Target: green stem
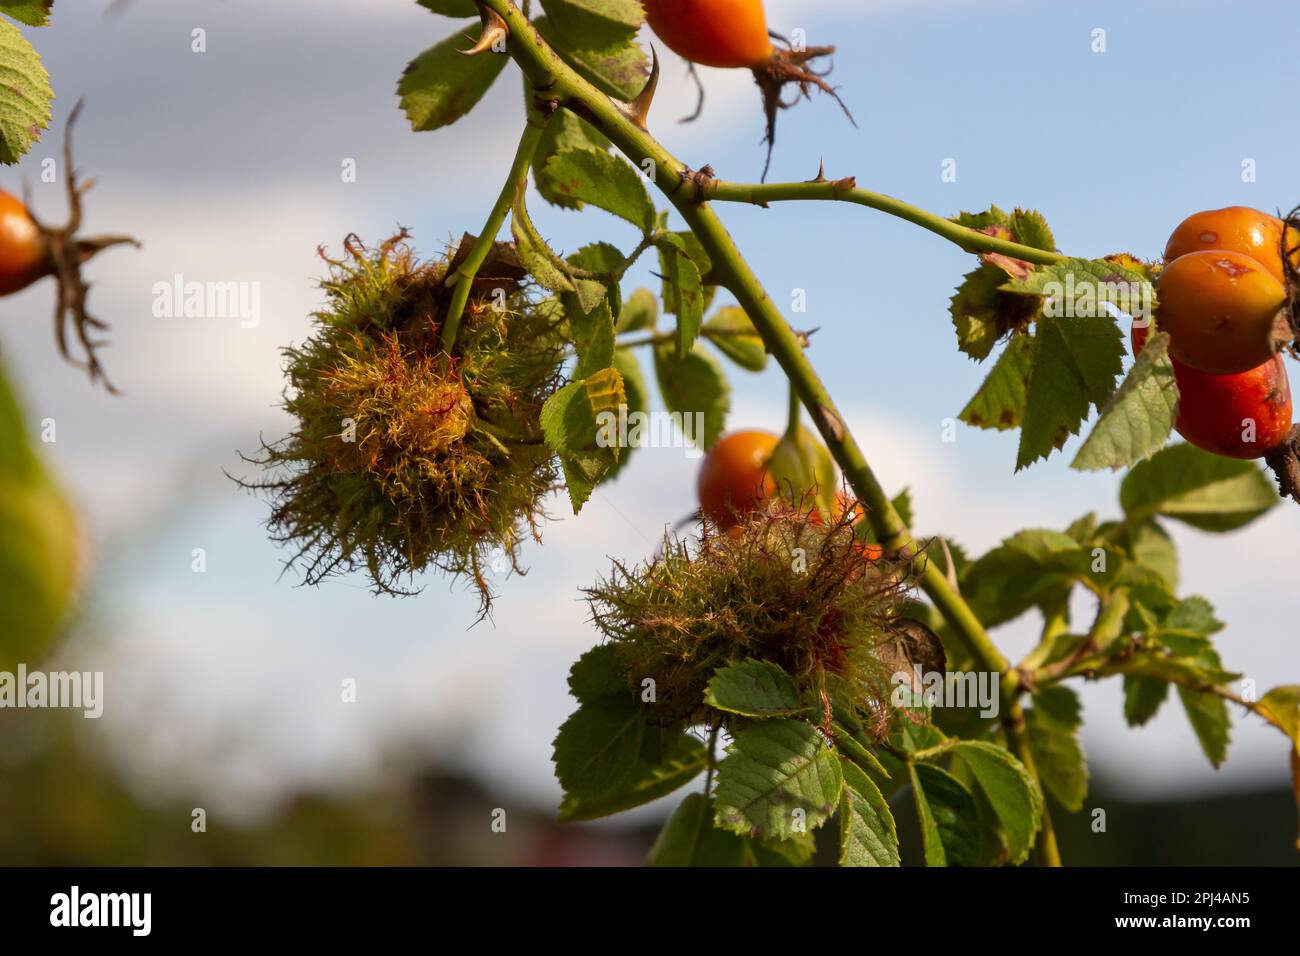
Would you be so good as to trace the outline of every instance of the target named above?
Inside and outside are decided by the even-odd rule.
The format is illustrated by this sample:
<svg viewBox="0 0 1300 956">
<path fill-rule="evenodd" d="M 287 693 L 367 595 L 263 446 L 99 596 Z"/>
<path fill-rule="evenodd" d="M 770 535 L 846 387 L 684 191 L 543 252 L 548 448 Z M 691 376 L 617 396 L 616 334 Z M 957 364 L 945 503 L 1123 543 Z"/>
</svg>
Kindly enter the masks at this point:
<svg viewBox="0 0 1300 956">
<path fill-rule="evenodd" d="M 842 180 L 779 184 L 748 184 L 713 180 L 702 184 L 700 188 L 703 197 L 710 200 L 748 203 L 765 206 L 772 202 L 787 201 L 835 201 L 853 203 L 880 211 L 920 226 L 949 240 L 968 252 L 998 253 L 1033 263 L 1049 265 L 1065 261 L 1069 257 L 992 236 L 889 196 L 857 187 L 852 177 Z"/>
<path fill-rule="evenodd" d="M 790 441 L 795 441 L 799 430 L 802 406 L 798 391 L 791 385 L 789 392 L 789 399 L 787 425 L 784 438 Z"/>
<path fill-rule="evenodd" d="M 969 606 L 936 565 L 927 560 L 893 506 L 808 358 L 799 335 L 790 327 L 745 260 L 711 206 L 699 195 L 700 179 L 632 121 L 618 105 L 584 80 L 543 42 L 518 8 L 509 0 L 477 0 L 502 16 L 510 31 L 509 50 L 537 92 L 536 108 L 569 108 L 596 126 L 638 168 L 646 158 L 653 160 L 655 183 L 681 214 L 711 260 L 713 281 L 730 291 L 751 320 L 769 352 L 781 366 L 858 498 L 868 507 L 868 520 L 882 547 L 918 563 L 921 586 L 961 642 L 982 668 L 1000 674 L 1002 720 L 1013 750 L 1037 782 L 1016 687 L 1019 679 Z M 1060 861 L 1047 818 L 1040 840 L 1042 861 L 1055 866 Z"/>
<path fill-rule="evenodd" d="M 446 282 L 455 286 L 441 334 L 440 344 L 444 352 L 451 354 L 476 275 L 495 244 L 496 238 L 512 205 L 519 182 L 526 180 L 528 171 L 545 127 L 545 122 L 537 123 L 530 114 L 520 139 L 509 176 L 483 228 L 473 244 L 466 258 Z"/>
</svg>

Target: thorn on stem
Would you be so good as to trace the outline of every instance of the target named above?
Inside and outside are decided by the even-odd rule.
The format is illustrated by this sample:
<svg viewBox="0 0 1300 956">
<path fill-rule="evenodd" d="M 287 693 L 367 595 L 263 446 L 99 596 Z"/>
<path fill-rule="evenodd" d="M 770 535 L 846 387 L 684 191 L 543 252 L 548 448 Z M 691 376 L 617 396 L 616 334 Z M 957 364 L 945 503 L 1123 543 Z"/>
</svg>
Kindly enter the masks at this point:
<svg viewBox="0 0 1300 956">
<path fill-rule="evenodd" d="M 482 28 L 480 36 L 472 48 L 458 52 L 466 56 L 474 56 L 488 51 L 505 52 L 505 45 L 510 35 L 509 28 L 505 20 L 494 9 L 484 6 L 480 8 Z"/>
<path fill-rule="evenodd" d="M 644 131 L 647 127 L 649 113 L 657 88 L 660 72 L 660 65 L 655 47 L 651 44 L 652 62 L 650 74 L 641 92 L 630 102 L 617 104 L 621 112 L 640 129 Z"/>
</svg>

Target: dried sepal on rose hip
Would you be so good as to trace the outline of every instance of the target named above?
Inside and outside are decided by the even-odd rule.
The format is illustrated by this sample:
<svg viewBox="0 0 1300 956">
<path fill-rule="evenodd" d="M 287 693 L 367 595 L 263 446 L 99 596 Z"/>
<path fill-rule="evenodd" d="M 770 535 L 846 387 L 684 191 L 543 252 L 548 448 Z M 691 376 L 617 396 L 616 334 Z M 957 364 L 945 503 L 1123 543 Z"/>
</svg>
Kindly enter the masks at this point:
<svg viewBox="0 0 1300 956">
<path fill-rule="evenodd" d="M 656 35 L 672 50 L 690 63 L 719 68 L 743 68 L 751 71 L 761 91 L 766 122 L 767 159 L 762 176 L 765 180 L 770 164 L 778 111 L 791 107 L 801 99 L 809 99 L 813 87 L 832 96 L 852 123 L 853 117 L 835 90 L 811 64 L 834 53 L 835 46 L 795 47 L 769 31 L 762 0 L 643 0 L 648 24 Z M 783 95 L 788 85 L 795 88 L 795 97 L 788 101 Z"/>
<path fill-rule="evenodd" d="M 81 277 L 80 267 L 104 249 L 120 245 L 141 245 L 136 239 L 124 235 L 79 236 L 83 218 L 82 197 L 94 181 L 80 181 L 72 159 L 72 131 L 83 105 L 78 102 L 67 119 L 63 157 L 63 167 L 69 210 L 69 221 L 59 228 L 42 222 L 30 211 L 30 203 L 0 189 L 0 296 L 11 295 L 46 277 L 53 277 L 58 287 L 54 319 L 57 344 L 61 354 L 69 363 L 86 369 L 92 382 L 102 382 L 109 392 L 117 392 L 106 376 L 96 351 L 104 344 L 93 335 L 108 328 L 107 324 L 87 312 L 88 283 Z M 80 344 L 84 358 L 75 358 L 69 349 L 68 330 L 69 323 Z"/>
<path fill-rule="evenodd" d="M 1284 225 L 1280 238 L 1280 257 L 1283 277 L 1287 292 L 1287 312 L 1292 338 L 1290 349 L 1292 356 L 1300 357 L 1300 206 L 1296 206 L 1282 221 Z"/>
<path fill-rule="evenodd" d="M 556 312 L 534 298 L 511 245 L 498 244 L 480 269 L 450 356 L 440 347 L 440 332 L 452 293 L 446 282 L 473 241 L 467 236 L 453 257 L 419 261 L 401 234 L 373 249 L 349 236 L 342 259 L 330 260 L 331 274 L 321 283 L 328 299 L 307 342 L 284 350 L 288 382 L 284 407 L 297 421 L 292 434 L 249 459 L 269 470 L 265 480 L 244 483 L 267 494 L 273 509 L 268 523 L 273 539 L 298 549 L 290 560 L 312 584 L 332 574 L 364 569 L 379 592 L 407 593 L 413 576 L 430 568 L 467 577 L 479 591 L 485 614 L 492 598 L 487 572 L 515 569 L 522 537 L 537 534 L 544 499 L 557 483 L 554 461 L 541 436 L 541 406 L 559 384 L 563 349 Z"/>
<path fill-rule="evenodd" d="M 851 508 L 828 523 L 811 506 L 770 498 L 724 533 L 707 521 L 698 542 L 666 541 L 662 554 L 636 567 L 616 563 L 610 576 L 586 590 L 595 625 L 614 647 L 630 688 L 640 693 L 646 678 L 655 680 L 655 702 L 646 706 L 649 719 L 661 725 L 734 725 L 740 718 L 708 706 L 704 693 L 717 667 L 755 658 L 777 664 L 792 676 L 810 715 L 829 724 L 832 701 L 880 736 L 890 721 L 890 678 L 898 666 L 896 650 L 904 619 L 899 614 L 912 568 L 893 560 L 870 559 L 862 553 Z"/>
</svg>

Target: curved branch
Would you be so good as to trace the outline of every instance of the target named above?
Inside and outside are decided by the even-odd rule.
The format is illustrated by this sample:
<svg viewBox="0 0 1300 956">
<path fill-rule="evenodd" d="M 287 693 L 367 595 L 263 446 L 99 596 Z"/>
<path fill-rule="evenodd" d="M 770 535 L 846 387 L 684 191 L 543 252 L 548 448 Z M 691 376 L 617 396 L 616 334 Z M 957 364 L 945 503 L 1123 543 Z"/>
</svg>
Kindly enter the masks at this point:
<svg viewBox="0 0 1300 956">
<path fill-rule="evenodd" d="M 920 226 L 949 240 L 967 252 L 997 253 L 1037 264 L 1049 265 L 1067 261 L 1067 256 L 992 236 L 889 196 L 857 187 L 854 177 L 831 181 L 820 176 L 817 180 L 799 183 L 777 184 L 747 184 L 714 180 L 700 186 L 701 196 L 709 200 L 748 203 L 767 207 L 771 202 L 792 201 L 835 201 L 853 203 L 880 211 Z"/>
<path fill-rule="evenodd" d="M 711 260 L 714 280 L 732 293 L 751 320 L 769 352 L 785 372 L 856 495 L 867 508 L 867 518 L 882 547 L 917 562 L 921 587 L 980 666 L 1000 675 L 1002 722 L 1010 747 L 1038 782 L 1017 689 L 1018 677 L 969 606 L 936 565 L 928 560 L 894 507 L 805 353 L 800 338 L 784 319 L 700 190 L 708 187 L 709 177 L 694 172 L 677 160 L 649 134 L 629 120 L 619 105 L 583 79 L 554 52 L 511 0 L 477 0 L 505 18 L 510 30 L 509 51 L 538 93 L 533 107 L 543 109 L 567 108 L 591 122 L 638 168 L 647 158 L 653 161 L 655 183 L 685 220 Z M 1041 863 L 1060 865 L 1055 840 L 1045 813 L 1037 851 Z"/>
</svg>

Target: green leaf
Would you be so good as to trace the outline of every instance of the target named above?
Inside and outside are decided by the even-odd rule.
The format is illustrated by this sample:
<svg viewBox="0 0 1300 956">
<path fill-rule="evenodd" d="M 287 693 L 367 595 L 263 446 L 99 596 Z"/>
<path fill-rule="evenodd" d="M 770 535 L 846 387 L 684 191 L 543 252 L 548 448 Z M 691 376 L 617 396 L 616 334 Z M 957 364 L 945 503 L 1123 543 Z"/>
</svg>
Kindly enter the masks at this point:
<svg viewBox="0 0 1300 956">
<path fill-rule="evenodd" d="M 661 237 L 657 245 L 661 274 L 663 278 L 661 293 L 664 311 L 669 314 L 679 315 L 685 310 L 698 311 L 701 317 L 709 309 L 716 287 L 708 284 L 712 266 L 709 256 L 693 233 L 686 231 L 669 233 Z M 704 291 L 702 301 L 697 305 L 692 302 L 684 304 L 680 302 L 676 284 L 670 280 L 671 272 L 676 266 L 672 259 L 684 252 L 689 257 L 701 277 Z"/>
<path fill-rule="evenodd" d="M 612 366 L 615 349 L 615 321 L 610 300 L 603 286 L 580 278 L 577 282 L 580 292 L 573 294 L 565 294 L 561 298 L 571 322 L 571 335 L 578 358 L 572 374 L 577 377 L 589 377 Z M 600 294 L 590 308 L 584 307 L 582 288 L 597 285 Z M 601 410 L 616 411 L 616 407 Z"/>
<path fill-rule="evenodd" d="M 584 79 L 609 97 L 630 102 L 645 87 L 649 75 L 649 60 L 636 38 L 635 32 L 615 37 L 574 36 L 571 32 L 558 29 L 551 17 L 539 17 L 533 21 L 534 28 L 556 53 Z M 525 88 L 526 101 L 531 103 L 538 95 L 529 83 Z M 593 143 L 603 150 L 609 141 L 593 130 L 598 139 Z"/>
<path fill-rule="evenodd" d="M 1163 446 L 1173 430 L 1178 402 L 1178 391 L 1168 353 L 1169 333 L 1160 333 L 1150 338 L 1126 378 L 1102 410 L 1099 419 L 1070 466 L 1078 470 L 1118 469 L 1149 457 Z"/>
<path fill-rule="evenodd" d="M 18 28 L 6 21 L 0 21 L 0 72 L 4 73 L 0 86 L 0 164 L 13 165 L 29 151 L 41 132 L 50 126 L 53 95 L 48 74 L 37 53 Z"/>
<path fill-rule="evenodd" d="M 0 368 L 0 670 L 12 673 L 19 662 L 36 662 L 58 635 L 73 603 L 80 546 L 76 516 L 67 499 L 46 472 L 26 435 L 26 419 L 12 391 L 7 376 Z"/>
<path fill-rule="evenodd" d="M 806 709 L 791 678 L 779 665 L 758 659 L 750 659 L 717 669 L 708 684 L 705 695 L 705 703 L 721 710 L 752 717 L 791 716 Z"/>
<path fill-rule="evenodd" d="M 1077 434 L 1092 405 L 1100 408 L 1114 392 L 1116 379 L 1122 370 L 1123 342 L 1114 321 L 1108 315 L 1097 318 L 1041 318 L 1037 324 L 1035 361 L 1028 389 L 1016 468 L 1020 470 L 1063 446 L 1070 435 Z"/>
<path fill-rule="evenodd" d="M 840 843 L 839 862 L 841 866 L 862 867 L 894 867 L 900 864 L 897 833 L 894 819 L 887 802 L 878 787 L 856 764 L 845 762 L 842 767 L 845 783 L 840 802 Z"/>
<path fill-rule="evenodd" d="M 1230 739 L 1230 720 L 1225 700 L 1210 692 L 1192 690 L 1180 684 L 1178 692 L 1185 711 L 1205 754 L 1215 768 L 1219 768 L 1225 760 Z"/>
<path fill-rule="evenodd" d="M 571 666 L 568 678 L 568 685 L 571 695 L 582 704 L 606 696 L 619 696 L 628 694 L 629 690 L 615 646 L 610 643 L 592 648 L 585 653 Z"/>
<path fill-rule="evenodd" d="M 644 12 L 638 0 L 543 0 L 542 5 L 560 33 L 565 43 L 585 47 L 599 47 L 628 40 L 635 35 L 644 19 Z"/>
<path fill-rule="evenodd" d="M 718 768 L 716 792 L 718 826 L 745 835 L 786 839 L 816 828 L 836 810 L 843 782 L 840 761 L 815 728 L 799 720 L 763 720 L 739 731 Z"/>
<path fill-rule="evenodd" d="M 1130 521 L 1140 521 L 1156 515 L 1168 516 L 1206 531 L 1227 531 L 1242 527 L 1271 509 L 1279 500 L 1276 490 L 1256 463 L 1213 455 L 1188 444 L 1176 444 L 1164 449 L 1148 460 L 1133 466 L 1121 484 L 1120 502 Z"/>
<path fill-rule="evenodd" d="M 1035 210 L 1028 210 L 1016 208 L 1011 216 L 1010 230 L 1016 242 L 1046 251 L 1056 251 L 1056 243 L 1051 230 L 1042 214 Z"/>
<path fill-rule="evenodd" d="M 537 148 L 533 165 L 533 178 L 538 191 L 548 203 L 566 208 L 582 209 L 585 203 L 563 192 L 549 168 L 549 160 L 559 153 L 570 149 L 587 148 L 602 151 L 609 149 L 609 141 L 591 125 L 568 110 L 563 109 L 556 112 L 548 121 Z M 529 98 L 534 95 L 531 84 L 526 84 L 525 93 Z"/>
<path fill-rule="evenodd" d="M 997 266 L 985 264 L 967 274 L 951 299 L 950 312 L 958 340 L 959 349 L 980 362 L 987 357 L 1004 334 L 1027 325 L 1036 312 L 1036 303 L 1027 297 L 1010 295 L 1001 290 L 1008 274 Z"/>
<path fill-rule="evenodd" d="M 784 840 L 773 839 L 761 840 L 751 838 L 747 840 L 753 864 L 765 867 L 802 867 L 811 863 L 816 851 L 816 843 L 812 833 L 803 833 Z"/>
<path fill-rule="evenodd" d="M 707 766 L 707 750 L 700 741 L 676 728 L 665 728 L 647 725 L 644 729 L 638 757 L 616 787 L 601 794 L 567 793 L 561 804 L 559 818 L 562 822 L 590 820 L 620 813 L 656 800 L 681 788 L 699 776 Z"/>
<path fill-rule="evenodd" d="M 622 333 L 643 330 L 641 329 L 653 330 L 656 326 L 658 314 L 658 300 L 650 290 L 643 288 L 638 288 L 626 299 L 618 318 L 617 333 Z"/>
<path fill-rule="evenodd" d="M 1042 796 L 1027 770 L 1008 751 L 984 741 L 958 741 L 954 749 L 955 754 L 969 768 L 997 816 L 1006 839 L 1011 862 L 1017 864 L 1027 858 L 1041 824 L 1042 814 Z"/>
<path fill-rule="evenodd" d="M 704 309 L 704 291 L 697 263 L 689 254 L 683 239 L 670 233 L 659 241 L 660 259 L 663 270 L 665 288 L 673 290 L 671 297 L 665 294 L 665 308 L 677 316 L 677 354 L 679 358 L 685 356 L 693 347 L 701 329 Z"/>
<path fill-rule="evenodd" d="M 1300 746 L 1300 685 L 1284 685 L 1272 689 L 1259 700 L 1256 706 L 1256 711 Z"/>
<path fill-rule="evenodd" d="M 645 377 L 635 353 L 630 349 L 621 348 L 614 351 L 613 366 L 623 378 L 629 422 L 634 420 L 632 416 L 646 413 L 649 408 L 649 392 Z M 606 478 L 613 479 L 626 467 L 635 449 L 630 441 L 627 447 L 622 448 L 618 460 L 609 470 Z"/>
<path fill-rule="evenodd" d="M 656 867 L 732 867 L 744 865 L 746 853 L 746 841 L 741 837 L 713 826 L 714 810 L 711 801 L 699 792 L 687 796 L 666 822 L 650 850 L 649 863 Z"/>
<path fill-rule="evenodd" d="M 704 323 L 703 330 L 709 341 L 735 363 L 750 371 L 761 371 L 767 366 L 768 354 L 764 344 L 744 310 L 735 306 L 727 306 L 720 309 Z"/>
<path fill-rule="evenodd" d="M 1093 549 L 1062 533 L 1046 529 L 1028 529 L 1004 540 L 999 546 L 965 568 L 960 579 L 963 592 L 981 620 L 990 626 L 1006 622 L 1056 596 L 1061 586 L 1085 580 L 1102 591 L 1115 583 L 1123 569 L 1124 558 L 1117 550 L 1107 551 L 1105 571 L 1094 571 Z"/>
<path fill-rule="evenodd" d="M 541 416 L 541 424 L 548 446 L 559 455 L 587 452 L 602 447 L 601 422 L 597 418 L 603 413 L 618 413 L 619 406 L 627 402 L 621 375 L 615 369 L 609 368 L 588 378 L 571 382 L 553 394 L 545 403 Z"/>
<path fill-rule="evenodd" d="M 673 346 L 655 346 L 654 353 L 656 375 L 664 402 L 669 411 L 685 416 L 703 414 L 703 446 L 707 451 L 723 433 L 730 406 L 730 388 L 724 373 L 716 360 L 697 346 L 683 359 L 676 357 Z M 693 423 L 686 434 L 693 444 L 701 445 L 701 436 Z"/>
<path fill-rule="evenodd" d="M 1014 335 L 979 389 L 959 415 L 960 419 L 973 427 L 1002 430 L 1019 427 L 1023 420 L 1028 389 L 1035 353 L 1035 338 L 1028 333 Z"/>
<path fill-rule="evenodd" d="M 1043 786 L 1071 813 L 1082 809 L 1088 786 L 1088 774 L 1085 756 L 1077 735 L 1081 721 L 1079 699 L 1073 691 L 1063 686 L 1053 686 L 1040 691 L 1034 698 L 1034 707 L 1026 712 L 1027 732 L 1031 750 Z"/>
<path fill-rule="evenodd" d="M 979 821 L 979 811 L 971 794 L 956 778 L 937 767 L 926 764 L 910 763 L 909 767 L 915 803 L 920 823 L 926 866 L 975 866 L 981 863 L 985 854 L 985 837 Z"/>
<path fill-rule="evenodd" d="M 1136 675 L 1124 675 L 1123 682 L 1125 699 L 1124 712 L 1127 723 L 1132 727 L 1143 726 L 1153 718 L 1168 697 L 1169 684 L 1164 680 Z"/>
<path fill-rule="evenodd" d="M 1152 308 L 1155 297 L 1153 286 L 1143 273 L 1116 260 L 1092 260 L 1075 258 L 1049 265 L 1039 265 L 1023 277 L 1010 279 L 1002 288 L 1011 293 L 1040 298 L 1045 317 L 1096 317 L 1110 320 L 1117 314 L 1132 315 Z"/>
<path fill-rule="evenodd" d="M 622 218 L 648 232 L 655 225 L 656 211 L 646 191 L 642 177 L 628 163 L 606 152 L 584 147 L 567 149 L 553 156 L 547 163 L 547 174 L 554 188 L 571 201 L 586 202 Z"/>
<path fill-rule="evenodd" d="M 560 293 L 577 291 L 568 265 L 541 237 L 533 223 L 525 205 L 523 183 L 516 193 L 511 220 L 511 229 L 521 263 L 539 285 L 551 291 Z"/>
<path fill-rule="evenodd" d="M 554 742 L 553 756 L 557 776 L 566 794 L 576 797 L 599 798 L 618 791 L 637 763 L 647 724 L 635 699 L 630 692 L 620 696 L 604 696 L 582 704 L 562 725 Z"/>
<path fill-rule="evenodd" d="M 26 25 L 38 27 L 47 25 L 49 21 L 53 0 L 0 0 L 0 12 Z"/>
<path fill-rule="evenodd" d="M 547 445 L 560 456 L 575 514 L 579 512 L 593 490 L 619 458 L 620 448 L 617 427 L 620 406 L 627 402 L 623 379 L 615 368 L 611 367 L 564 386 L 548 398 L 541 412 L 541 424 Z"/>
<path fill-rule="evenodd" d="M 598 305 L 601 298 L 609 297 L 611 311 L 616 315 L 622 311 L 621 291 L 614 277 L 622 268 L 627 256 L 619 249 L 609 242 L 597 242 L 585 245 L 567 257 L 567 262 L 574 267 L 602 277 L 600 281 L 594 280 L 578 281 L 578 293 L 580 300 L 586 295 L 592 296 L 584 302 L 584 310 L 589 313 Z M 584 290 L 584 284 L 592 288 Z"/>
<path fill-rule="evenodd" d="M 1099 671 L 1104 675 L 1119 673 L 1147 677 L 1183 686 L 1200 687 L 1220 686 L 1237 679 L 1242 675 L 1224 670 L 1219 666 L 1193 658 L 1168 656 L 1163 650 L 1157 649 L 1153 651 L 1142 651 L 1107 662 Z"/>
<path fill-rule="evenodd" d="M 467 47 L 467 41 L 458 33 L 427 50 L 409 64 L 399 82 L 397 90 L 402 108 L 416 131 L 434 130 L 454 123 L 470 112 L 484 96 L 508 61 L 508 56 L 491 52 L 475 56 L 464 56 L 460 51 Z"/>
<path fill-rule="evenodd" d="M 1148 519 L 1128 528 L 1123 544 L 1131 559 L 1157 575 L 1166 584 L 1171 594 L 1177 591 L 1180 576 L 1178 555 L 1175 543 L 1155 519 Z"/>
</svg>

